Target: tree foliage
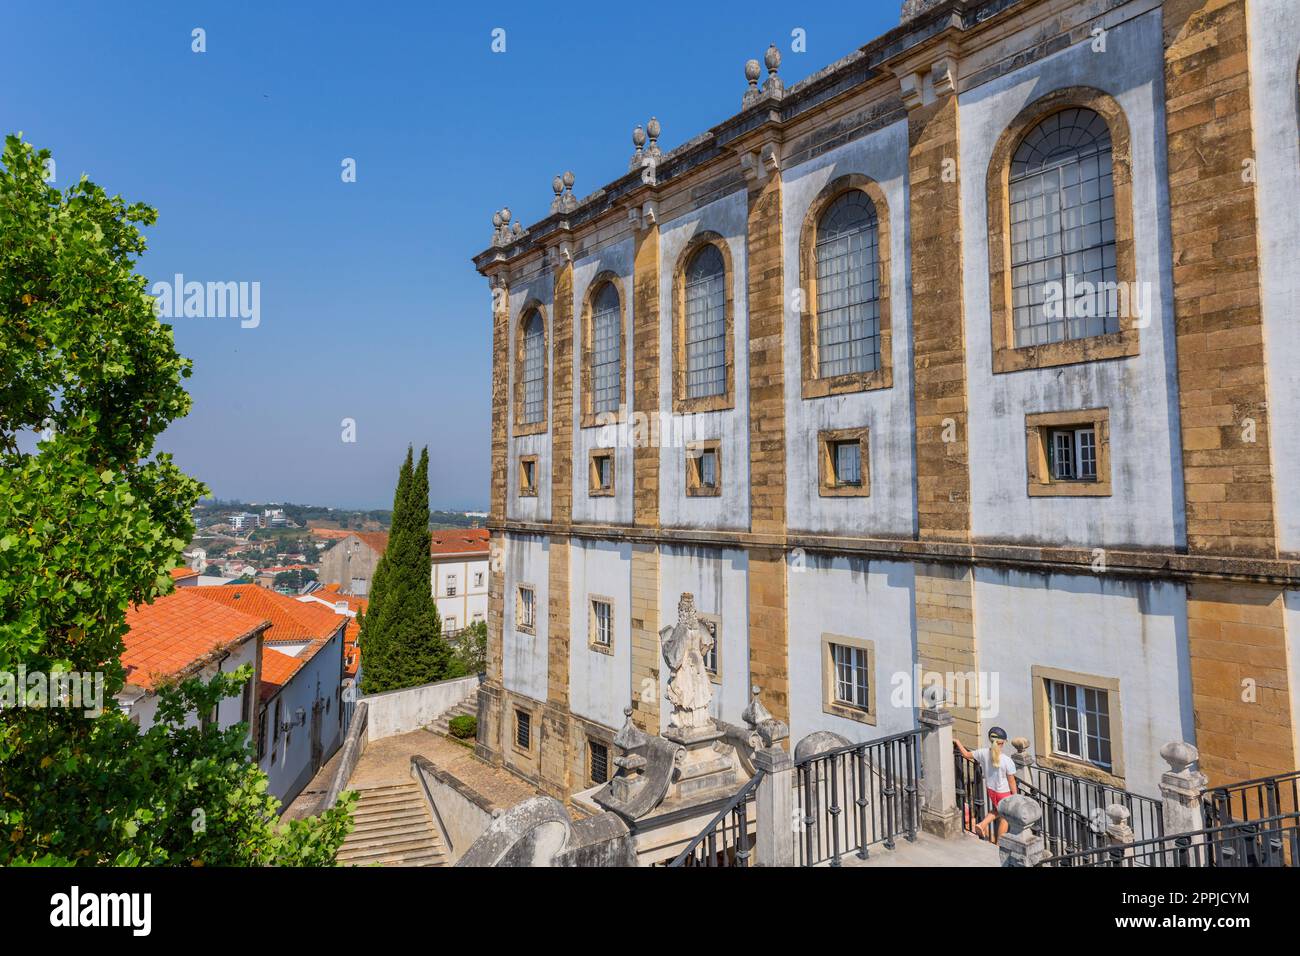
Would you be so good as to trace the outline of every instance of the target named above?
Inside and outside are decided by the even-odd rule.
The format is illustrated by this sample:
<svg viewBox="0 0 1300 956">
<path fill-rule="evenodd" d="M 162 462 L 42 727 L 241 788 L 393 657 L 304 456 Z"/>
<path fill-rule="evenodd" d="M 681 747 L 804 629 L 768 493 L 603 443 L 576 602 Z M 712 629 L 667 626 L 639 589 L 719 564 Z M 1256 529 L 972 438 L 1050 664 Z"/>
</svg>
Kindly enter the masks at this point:
<svg viewBox="0 0 1300 956">
<path fill-rule="evenodd" d="M 7 136 L 0 175 L 0 672 L 103 674 L 106 709 L 97 717 L 76 709 L 19 705 L 0 710 L 0 863 L 316 863 L 329 861 L 350 824 L 347 806 L 320 819 L 282 830 L 263 774 L 252 760 L 246 726 L 221 732 L 183 727 L 182 714 L 238 692 L 247 675 L 188 682 L 160 694 L 159 725 L 142 734 L 112 702 L 125 683 L 120 663 L 127 605 L 150 601 L 172 589 L 170 575 L 193 531 L 189 512 L 205 489 L 152 447 L 169 422 L 188 413 L 191 402 L 182 385 L 192 365 L 175 351 L 171 327 L 158 321 L 145 279 L 134 270 L 146 243 L 140 228 L 156 221 L 154 209 L 110 195 L 85 177 L 62 193 L 43 181 L 48 152 Z M 195 830 L 195 809 L 207 819 Z"/>
<path fill-rule="evenodd" d="M 441 635 L 441 625 L 432 592 L 428 495 L 428 452 L 426 447 L 414 468 L 411 448 L 401 468 L 394 503 L 393 520 L 385 553 L 381 557 L 372 580 L 368 606 L 360 627 L 362 690 L 366 694 L 421 685 L 446 678 L 454 673 L 451 651 Z"/>
</svg>

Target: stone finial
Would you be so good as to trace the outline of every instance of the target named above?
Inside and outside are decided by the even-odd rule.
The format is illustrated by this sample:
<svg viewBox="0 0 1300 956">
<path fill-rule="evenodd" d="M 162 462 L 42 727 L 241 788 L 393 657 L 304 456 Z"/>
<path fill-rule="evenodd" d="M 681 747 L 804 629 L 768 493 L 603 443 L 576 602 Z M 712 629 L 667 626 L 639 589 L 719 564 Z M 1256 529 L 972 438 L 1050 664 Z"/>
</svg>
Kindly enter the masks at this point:
<svg viewBox="0 0 1300 956">
<path fill-rule="evenodd" d="M 629 163 L 629 171 L 635 171 L 641 168 L 644 154 L 644 147 L 647 139 L 645 131 L 641 125 L 637 125 L 632 134 L 632 139 L 635 149 L 635 151 Z"/>
<path fill-rule="evenodd" d="M 657 141 L 661 133 L 661 126 L 656 117 L 652 116 L 647 124 L 646 129 L 649 139 L 649 144 L 647 150 L 649 154 L 657 158 L 661 153 Z"/>
<path fill-rule="evenodd" d="M 765 54 L 764 60 L 769 74 L 763 86 L 763 95 L 778 99 L 783 96 L 783 84 L 778 75 L 781 58 L 780 53 L 773 42 L 769 47 Z"/>
<path fill-rule="evenodd" d="M 761 65 L 757 59 L 749 59 L 745 65 L 745 74 L 748 85 L 742 97 L 742 108 L 748 108 L 758 102 L 763 96 L 757 84 L 761 73 Z"/>
<path fill-rule="evenodd" d="M 552 181 L 552 188 L 555 195 L 550 208 L 551 214 L 573 212 L 577 205 L 576 199 L 573 195 L 572 188 L 575 178 L 571 171 L 566 171 L 561 175 L 555 176 Z"/>
<path fill-rule="evenodd" d="M 1133 829 L 1129 824 L 1130 812 L 1127 808 L 1120 804 L 1110 804 L 1105 810 L 1107 821 L 1105 828 L 1105 833 L 1109 842 L 1113 845 L 1131 844 L 1134 840 L 1135 836 Z"/>
<path fill-rule="evenodd" d="M 522 236 L 524 231 L 521 223 L 515 221 L 511 228 L 513 237 L 518 238 L 516 237 Z"/>
<path fill-rule="evenodd" d="M 771 714 L 760 700 L 760 689 L 759 685 L 753 685 L 751 689 L 752 696 L 750 702 L 742 713 L 742 719 L 753 728 L 764 721 L 773 719 Z"/>
<path fill-rule="evenodd" d="M 780 741 L 789 737 L 789 729 L 786 723 L 775 718 L 760 700 L 760 687 L 753 684 L 751 700 L 741 715 L 744 721 L 758 737 L 764 747 L 771 747 Z"/>
<path fill-rule="evenodd" d="M 922 704 L 924 709 L 935 711 L 946 709 L 946 695 L 943 686 L 938 683 L 932 683 L 922 688 Z"/>
<path fill-rule="evenodd" d="M 1017 793 L 1002 799 L 998 806 L 998 814 L 1009 823 L 1009 835 L 1018 836 L 1038 823 L 1042 815 L 1042 810 L 1036 801 L 1026 796 Z"/>
<path fill-rule="evenodd" d="M 1161 756 L 1169 766 L 1172 773 L 1180 775 L 1199 760 L 1199 753 L 1196 747 L 1188 743 L 1179 741 L 1172 741 L 1163 746 L 1160 751 Z"/>
</svg>

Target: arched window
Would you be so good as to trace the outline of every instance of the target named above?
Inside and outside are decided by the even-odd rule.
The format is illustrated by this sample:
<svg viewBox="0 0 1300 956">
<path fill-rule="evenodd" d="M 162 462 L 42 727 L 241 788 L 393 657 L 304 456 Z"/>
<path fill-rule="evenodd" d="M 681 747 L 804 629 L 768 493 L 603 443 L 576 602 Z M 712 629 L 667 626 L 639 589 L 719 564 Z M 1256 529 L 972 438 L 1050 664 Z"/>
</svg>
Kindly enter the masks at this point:
<svg viewBox="0 0 1300 956">
<path fill-rule="evenodd" d="M 880 331 L 879 246 L 877 215 L 870 198 L 861 190 L 851 189 L 833 201 L 822 216 L 817 226 L 815 255 L 816 268 L 818 376 L 822 378 L 875 371 L 880 367 L 881 340 Z"/>
<path fill-rule="evenodd" d="M 542 422 L 545 416 L 545 355 L 545 338 L 543 321 L 539 312 L 534 310 L 524 318 L 522 377 L 523 393 L 522 424 L 532 424 Z"/>
<path fill-rule="evenodd" d="M 619 294 L 613 283 L 607 281 L 598 290 L 592 304 L 591 384 L 593 413 L 613 412 L 619 409 L 622 388 L 621 373 L 622 326 Z"/>
<path fill-rule="evenodd" d="M 685 318 L 686 398 L 695 398 L 726 394 L 726 373 L 725 262 L 717 246 L 710 243 L 701 246 L 688 263 L 685 272 Z"/>
<path fill-rule="evenodd" d="M 1022 138 L 1011 158 L 1008 180 L 1009 195 L 1013 348 L 1035 346 L 1119 332 L 1120 320 L 1113 283 L 1117 282 L 1116 208 L 1111 135 L 1106 119 L 1089 108 L 1067 108 L 1047 116 Z"/>
</svg>

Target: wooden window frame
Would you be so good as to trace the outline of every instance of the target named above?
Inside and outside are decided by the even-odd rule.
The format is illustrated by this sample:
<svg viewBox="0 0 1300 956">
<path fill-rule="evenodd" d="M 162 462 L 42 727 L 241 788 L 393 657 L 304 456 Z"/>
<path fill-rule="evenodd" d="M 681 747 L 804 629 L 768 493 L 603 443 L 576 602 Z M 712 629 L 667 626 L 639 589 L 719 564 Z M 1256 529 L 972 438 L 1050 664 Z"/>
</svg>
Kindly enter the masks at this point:
<svg viewBox="0 0 1300 956">
<path fill-rule="evenodd" d="M 604 417 L 611 413 L 595 413 L 594 408 L 594 378 L 593 373 L 594 351 L 594 312 L 595 296 L 606 283 L 612 285 L 619 299 L 619 381 L 620 407 L 625 403 L 628 383 L 627 372 L 627 321 L 628 305 L 621 278 L 611 270 L 602 270 L 591 280 L 585 293 L 581 316 L 581 347 L 580 378 L 581 400 L 580 429 L 601 427 L 608 422 Z"/>
<path fill-rule="evenodd" d="M 1074 411 L 1027 414 L 1025 419 L 1027 492 L 1030 497 L 1110 497 L 1113 492 L 1111 472 L 1108 407 Z M 1094 428 L 1096 447 L 1096 480 L 1074 480 L 1054 478 L 1048 465 L 1047 443 L 1053 430 L 1086 427 Z"/>
<path fill-rule="evenodd" d="M 800 237 L 800 275 L 803 305 L 800 317 L 801 395 L 805 400 L 849 393 L 891 388 L 893 383 L 892 360 L 890 213 L 887 200 L 879 184 L 862 174 L 849 174 L 837 178 L 821 190 L 810 206 L 805 216 Z M 819 373 L 816 268 L 817 229 L 821 217 L 834 201 L 851 191 L 863 192 L 875 208 L 877 219 L 880 360 L 879 369 L 822 378 Z"/>
<path fill-rule="evenodd" d="M 717 232 L 705 231 L 697 234 L 687 243 L 679 255 L 673 271 L 672 362 L 672 382 L 673 412 L 682 414 L 733 409 L 735 405 L 734 286 L 736 278 L 729 243 Z M 723 394 L 690 398 L 687 393 L 686 328 L 686 268 L 696 253 L 705 245 L 714 245 L 721 253 L 724 265 L 724 329 L 725 387 Z"/>
<path fill-rule="evenodd" d="M 518 460 L 518 497 L 538 498 L 538 473 L 539 467 L 537 455 L 521 455 Z M 532 464 L 533 480 L 532 485 L 525 482 L 527 464 Z"/>
<path fill-rule="evenodd" d="M 831 633 L 822 633 L 821 638 L 822 678 L 822 708 L 824 713 L 874 726 L 878 723 L 876 656 L 875 641 Z M 836 699 L 836 677 L 834 649 L 837 645 L 866 651 L 868 678 L 868 705 L 865 709 Z"/>
<path fill-rule="evenodd" d="M 1122 707 L 1119 678 L 1111 678 L 1033 664 L 1031 670 L 1035 756 L 1036 762 L 1041 766 L 1121 789 L 1125 787 L 1125 765 L 1123 741 Z M 1093 764 L 1056 753 L 1052 734 L 1052 714 L 1048 686 L 1049 681 L 1073 684 L 1107 693 L 1112 766 L 1109 772 Z"/>
<path fill-rule="evenodd" d="M 537 590 L 532 584 L 522 583 L 515 586 L 515 631 L 535 636 L 536 632 L 537 610 Z M 532 623 L 524 624 L 522 612 L 523 605 L 522 594 L 526 590 L 532 594 Z"/>
<path fill-rule="evenodd" d="M 617 471 L 616 462 L 617 457 L 614 448 L 594 448 L 589 451 L 588 460 L 588 497 L 614 497 L 616 492 Z M 606 488 L 600 486 L 597 458 L 608 457 L 610 464 L 610 485 Z"/>
<path fill-rule="evenodd" d="M 549 324 L 544 307 L 539 300 L 529 299 L 520 311 L 516 321 L 514 357 L 514 437 L 545 433 L 549 426 L 549 383 L 549 349 L 550 343 Z M 526 321 L 535 311 L 540 318 L 542 325 L 542 419 L 538 422 L 524 423 L 524 386 L 523 379 Z"/>
<path fill-rule="evenodd" d="M 1116 283 L 1133 288 L 1136 281 L 1135 246 L 1133 230 L 1132 155 L 1129 125 L 1123 110 L 1113 97 L 1090 87 L 1069 87 L 1052 92 L 1025 107 L 1004 131 L 991 156 L 987 181 L 987 209 L 990 304 L 992 343 L 992 369 L 994 374 L 1129 357 L 1139 354 L 1140 332 L 1134 315 L 1119 316 L 1120 331 L 1099 336 L 1014 348 L 1009 180 L 1012 159 L 1022 140 L 1033 128 L 1050 116 L 1068 109 L 1087 108 L 1101 116 L 1110 130 L 1115 214 Z"/>
<path fill-rule="evenodd" d="M 602 595 L 589 595 L 587 604 L 588 608 L 588 646 L 590 650 L 612 656 L 614 652 L 616 625 L 615 606 L 614 598 Z M 597 639 L 597 625 L 596 606 L 597 602 L 608 605 L 610 613 L 609 618 L 609 645 L 603 645 Z"/>
<path fill-rule="evenodd" d="M 819 495 L 823 497 L 870 497 L 869 442 L 869 427 L 845 429 L 825 430 L 818 432 L 818 469 Z M 834 446 L 855 441 L 859 442 L 861 485 L 838 484 L 835 477 Z"/>
<path fill-rule="evenodd" d="M 688 442 L 685 447 L 686 480 L 685 485 L 686 495 L 692 497 L 720 497 L 723 480 L 723 473 L 720 440 L 715 439 Z M 716 467 L 716 479 L 713 487 L 702 485 L 702 472 L 700 463 L 704 454 L 712 451 L 715 457 Z"/>
</svg>

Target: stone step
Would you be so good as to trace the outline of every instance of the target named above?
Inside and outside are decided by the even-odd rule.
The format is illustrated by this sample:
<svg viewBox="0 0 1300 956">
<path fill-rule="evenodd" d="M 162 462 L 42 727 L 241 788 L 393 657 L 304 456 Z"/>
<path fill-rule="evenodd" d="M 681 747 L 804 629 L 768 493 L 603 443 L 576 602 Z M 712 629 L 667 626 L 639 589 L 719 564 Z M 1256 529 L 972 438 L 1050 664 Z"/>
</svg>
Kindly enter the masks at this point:
<svg viewBox="0 0 1300 956">
<path fill-rule="evenodd" d="M 439 845 L 430 842 L 420 843 L 409 843 L 373 847 L 348 853 L 340 853 L 336 862 L 346 865 L 366 865 L 377 862 L 385 864 L 406 861 L 416 858 L 445 861 L 447 858 L 444 849 Z"/>
<path fill-rule="evenodd" d="M 402 852 L 412 849 L 428 849 L 440 847 L 430 829 L 405 829 L 389 835 L 377 835 L 363 834 L 354 840 L 351 833 L 340 852 L 340 857 L 353 857 L 366 854 L 390 852 Z"/>
<path fill-rule="evenodd" d="M 380 810 L 360 811 L 354 813 L 354 822 L 358 824 L 399 820 L 423 820 L 427 814 L 426 808 L 419 804 L 413 804 L 407 807 Z"/>
<path fill-rule="evenodd" d="M 398 821 L 389 824 L 377 823 L 354 827 L 349 836 L 349 840 L 354 843 L 358 843 L 368 840 L 389 838 L 409 834 L 418 835 L 427 834 L 428 830 L 427 822 L 412 818 L 411 820 Z"/>
<path fill-rule="evenodd" d="M 412 782 L 359 790 L 359 801 L 354 816 L 354 826 L 337 855 L 339 865 L 368 866 L 448 866 L 446 850 L 433 826 L 424 797 L 416 783 Z"/>
<path fill-rule="evenodd" d="M 439 853 L 423 853 L 421 854 L 398 855 L 361 860 L 338 861 L 339 865 L 350 866 L 412 867 L 446 867 L 450 865 L 446 855 Z"/>
</svg>

